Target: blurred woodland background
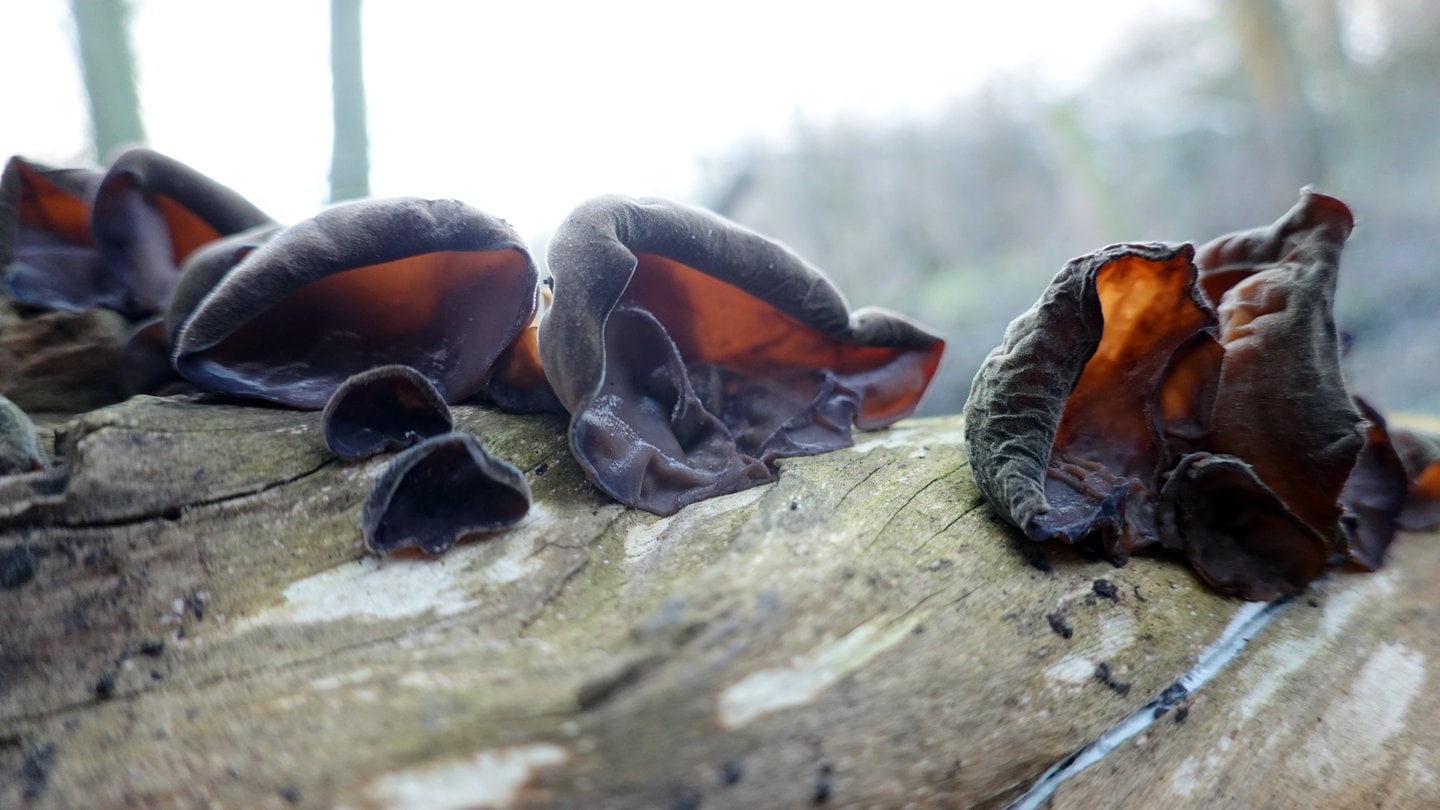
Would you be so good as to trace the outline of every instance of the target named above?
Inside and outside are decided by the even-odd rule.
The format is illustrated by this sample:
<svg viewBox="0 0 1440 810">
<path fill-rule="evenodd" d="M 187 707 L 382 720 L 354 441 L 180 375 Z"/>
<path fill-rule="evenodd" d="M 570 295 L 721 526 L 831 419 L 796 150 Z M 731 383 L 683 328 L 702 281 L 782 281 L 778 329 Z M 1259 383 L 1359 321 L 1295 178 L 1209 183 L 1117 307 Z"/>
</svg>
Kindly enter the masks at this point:
<svg viewBox="0 0 1440 810">
<path fill-rule="evenodd" d="M 831 273 L 854 305 L 879 304 L 909 314 L 946 335 L 948 356 L 923 413 L 960 410 L 979 360 L 999 341 L 1006 323 L 1030 304 L 1067 259 L 1117 241 L 1203 241 L 1224 232 L 1267 224 L 1290 207 L 1305 184 L 1347 200 L 1360 222 L 1342 266 L 1337 312 L 1350 342 L 1346 364 L 1354 388 L 1383 410 L 1440 411 L 1440 98 L 1440 4 L 1429 0 L 1206 0 L 1203 14 L 1156 21 L 1111 51 L 1100 74 L 1079 89 L 1056 93 L 1020 74 L 992 76 L 979 90 L 925 116 L 793 121 L 785 137 L 760 136 L 700 157 L 703 181 L 690 198 L 784 242 Z M 124 32 L 124 0 L 71 0 L 94 120 L 97 155 L 145 138 Z M 331 0 L 335 128 L 332 200 L 366 194 L 365 94 L 361 66 L 360 0 Z"/>
</svg>

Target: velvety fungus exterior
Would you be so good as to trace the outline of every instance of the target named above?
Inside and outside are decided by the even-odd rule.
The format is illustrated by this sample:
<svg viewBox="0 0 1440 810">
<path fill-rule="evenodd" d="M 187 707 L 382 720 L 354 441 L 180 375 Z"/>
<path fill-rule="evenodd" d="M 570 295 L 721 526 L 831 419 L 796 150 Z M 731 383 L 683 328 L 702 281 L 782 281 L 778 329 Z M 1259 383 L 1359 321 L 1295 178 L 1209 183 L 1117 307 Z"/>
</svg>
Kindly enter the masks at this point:
<svg viewBox="0 0 1440 810">
<path fill-rule="evenodd" d="M 776 459 L 850 446 L 852 426 L 877 429 L 912 413 L 938 366 L 944 342 L 899 316 L 873 308 L 852 313 L 828 277 L 782 245 L 712 213 L 671 202 L 607 196 L 580 205 L 556 231 L 547 252 L 554 283 L 554 305 L 539 327 L 539 353 L 554 391 L 571 416 L 570 447 L 591 481 L 619 502 L 667 515 L 690 503 L 773 480 Z"/>
<path fill-rule="evenodd" d="M 379 365 L 404 364 L 427 376 L 448 403 L 483 393 L 496 359 L 530 324 L 536 311 L 538 271 L 527 249 L 508 223 L 453 200 L 395 198 L 345 202 L 275 234 L 241 256 L 189 312 L 171 310 L 176 329 L 172 360 L 179 372 L 206 390 L 264 399 L 298 408 L 319 409 L 346 378 Z"/>
</svg>

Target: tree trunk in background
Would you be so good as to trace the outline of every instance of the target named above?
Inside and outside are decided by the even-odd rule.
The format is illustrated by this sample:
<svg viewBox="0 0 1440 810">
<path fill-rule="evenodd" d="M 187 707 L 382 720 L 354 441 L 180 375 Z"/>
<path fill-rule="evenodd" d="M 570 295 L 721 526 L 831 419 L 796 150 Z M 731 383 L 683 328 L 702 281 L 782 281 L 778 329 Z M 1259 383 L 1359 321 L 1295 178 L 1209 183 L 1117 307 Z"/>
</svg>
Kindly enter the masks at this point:
<svg viewBox="0 0 1440 810">
<path fill-rule="evenodd" d="M 1294 174 L 1275 178 L 1275 185 L 1323 183 L 1326 178 L 1318 117 L 1305 95 L 1302 79 L 1303 70 L 1289 33 L 1295 27 L 1286 10 L 1277 0 L 1225 0 L 1224 9 L 1239 51 L 1241 60 L 1254 92 L 1254 98 L 1272 165 L 1287 169 Z"/>
<path fill-rule="evenodd" d="M 77 44 L 90 106 L 95 154 L 98 161 L 105 162 L 123 147 L 145 141 L 145 132 L 141 119 L 134 61 L 129 40 L 129 3 L 125 0 L 69 0 L 76 26 Z"/>
<path fill-rule="evenodd" d="M 332 202 L 368 196 L 368 142 L 362 52 L 361 0 L 331 0 L 331 53 L 334 136 L 330 180 Z"/>
</svg>

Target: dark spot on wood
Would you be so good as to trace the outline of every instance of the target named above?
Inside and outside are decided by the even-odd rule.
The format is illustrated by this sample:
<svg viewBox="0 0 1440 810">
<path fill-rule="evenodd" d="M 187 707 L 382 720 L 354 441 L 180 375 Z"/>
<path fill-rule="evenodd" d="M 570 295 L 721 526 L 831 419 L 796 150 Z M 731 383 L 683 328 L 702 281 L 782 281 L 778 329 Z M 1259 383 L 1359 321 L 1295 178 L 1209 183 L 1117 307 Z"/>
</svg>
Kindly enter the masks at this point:
<svg viewBox="0 0 1440 810">
<path fill-rule="evenodd" d="M 543 476 L 549 471 L 549 462 L 543 462 L 536 467 L 533 471 L 536 476 Z"/>
<path fill-rule="evenodd" d="M 1176 711 L 1174 718 L 1174 723 L 1179 724 L 1183 723 L 1188 719 L 1189 710 L 1189 706 L 1181 706 Z"/>
<path fill-rule="evenodd" d="M 923 624 L 918 624 L 912 629 L 912 634 L 917 635 L 923 634 L 925 628 Z"/>
<path fill-rule="evenodd" d="M 1028 564 L 1040 572 L 1049 574 L 1053 572 L 1053 567 L 1045 554 L 1039 551 L 1033 551 L 1026 556 Z"/>
<path fill-rule="evenodd" d="M 1137 601 L 1143 603 L 1148 601 L 1141 595 L 1140 590 L 1138 584 L 1132 584 L 1132 592 L 1134 596 Z"/>
<path fill-rule="evenodd" d="M 300 804 L 302 797 L 301 793 L 298 787 L 293 785 L 279 787 L 278 794 L 288 803 L 294 805 Z"/>
<path fill-rule="evenodd" d="M 115 678 L 113 673 L 109 672 L 104 672 L 97 680 L 94 686 L 94 690 L 98 699 L 103 700 L 107 700 L 113 696 L 115 692 Z"/>
<path fill-rule="evenodd" d="M 1117 694 L 1123 697 L 1128 695 L 1132 687 L 1132 683 L 1122 683 L 1115 679 L 1107 663 L 1102 662 L 1097 665 L 1094 676 L 1099 681 Z"/>
<path fill-rule="evenodd" d="M 164 679 L 164 674 L 157 670 L 151 670 L 151 676 L 152 680 L 156 681 L 160 681 Z"/>
<path fill-rule="evenodd" d="M 812 792 L 811 805 L 822 805 L 828 803 L 832 795 L 833 791 L 831 785 L 827 779 L 822 778 L 816 781 Z"/>
<path fill-rule="evenodd" d="M 1314 598 L 1308 598 L 1307 601 L 1307 605 L 1313 608 L 1318 608 L 1320 605 L 1318 600 Z"/>
<path fill-rule="evenodd" d="M 204 597 L 199 593 L 195 593 L 190 596 L 188 601 L 192 612 L 196 620 L 203 620 L 205 615 L 206 605 Z"/>
<path fill-rule="evenodd" d="M 17 588 L 31 580 L 35 574 L 35 555 L 27 548 L 22 546 L 10 549 L 0 555 L 0 588 L 9 589 Z"/>
<path fill-rule="evenodd" d="M 853 579 L 857 573 L 853 569 L 846 567 L 841 570 L 840 575 L 841 579 L 847 581 Z"/>
<path fill-rule="evenodd" d="M 1068 639 L 1072 638 L 1073 634 L 1073 629 L 1065 620 L 1063 614 L 1057 611 L 1046 615 L 1046 619 L 1050 627 L 1055 633 L 1063 638 Z"/>
<path fill-rule="evenodd" d="M 723 764 L 720 769 L 720 779 L 722 784 L 728 787 L 738 784 L 743 778 L 744 774 L 744 767 L 742 761 L 729 761 Z"/>
<path fill-rule="evenodd" d="M 1108 580 L 1103 578 L 1095 580 L 1092 584 L 1092 589 L 1095 594 L 1101 597 L 1117 602 L 1119 601 L 1118 591 L 1115 585 Z"/>
<path fill-rule="evenodd" d="M 20 771 L 23 796 L 26 801 L 36 801 L 43 795 L 47 788 L 51 768 L 58 750 L 56 743 L 49 743 L 42 745 L 34 745 L 30 746 Z"/>
<path fill-rule="evenodd" d="M 800 506 L 798 499 L 792 499 L 789 504 L 789 508 L 791 511 L 795 511 L 799 510 Z"/>
<path fill-rule="evenodd" d="M 141 654 L 151 657 L 158 657 L 164 652 L 165 646 L 165 642 L 161 639 L 147 639 L 140 644 L 138 649 Z"/>
<path fill-rule="evenodd" d="M 620 692 L 641 680 L 653 667 L 655 663 L 651 658 L 633 662 L 616 671 L 603 673 L 580 685 L 577 696 L 577 703 L 582 710 L 588 710 L 613 697 Z"/>
</svg>

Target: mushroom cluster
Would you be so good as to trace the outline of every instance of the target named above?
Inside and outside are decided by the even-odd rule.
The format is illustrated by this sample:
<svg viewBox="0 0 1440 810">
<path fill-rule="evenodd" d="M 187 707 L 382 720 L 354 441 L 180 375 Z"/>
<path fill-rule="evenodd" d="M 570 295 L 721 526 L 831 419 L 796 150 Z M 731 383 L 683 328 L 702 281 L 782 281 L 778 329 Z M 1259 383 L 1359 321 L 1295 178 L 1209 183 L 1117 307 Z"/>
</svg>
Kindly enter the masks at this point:
<svg viewBox="0 0 1440 810">
<path fill-rule="evenodd" d="M 667 515 L 692 502 L 773 481 L 778 459 L 850 446 L 852 428 L 878 429 L 912 413 L 938 368 L 944 342 L 898 315 L 872 308 L 852 313 L 827 276 L 781 245 L 712 213 L 666 201 L 605 197 L 583 204 L 561 225 L 548 251 L 553 278 L 542 282 L 529 250 L 507 222 L 453 200 L 375 199 L 339 204 L 286 228 L 271 221 L 233 193 L 162 155 L 140 149 L 123 155 L 107 173 L 46 169 L 16 157 L 7 169 L 0 225 L 13 233 L 0 253 L 13 297 L 30 305 L 56 307 L 112 306 L 135 318 L 165 314 L 137 328 L 126 351 L 137 391 L 171 392 L 178 387 L 320 410 L 327 446 L 346 461 L 395 452 L 364 510 L 361 534 L 376 552 L 412 548 L 439 555 L 465 534 L 500 530 L 524 518 L 530 491 L 521 472 L 488 453 L 474 437 L 454 431 L 448 405 L 476 399 L 513 412 L 569 412 L 571 450 L 594 485 L 624 504 Z M 100 292 L 76 292 L 83 277 Z"/>
<path fill-rule="evenodd" d="M 1299 592 L 1339 557 L 1370 571 L 1379 566 L 1397 527 L 1422 525 L 1419 516 L 1434 508 L 1426 476 L 1440 476 L 1440 467 L 1408 433 L 1391 433 L 1379 415 L 1348 392 L 1340 371 L 1340 341 L 1332 309 L 1341 251 L 1354 226 L 1351 212 L 1339 199 L 1306 190 L 1295 207 L 1270 226 L 1220 237 L 1203 245 L 1118 244 L 1068 263 L 1033 308 L 1016 319 L 977 373 L 965 411 L 967 444 L 976 482 L 995 510 L 1033 539 L 1093 544 L 1114 563 L 1123 564 L 1137 550 L 1154 544 L 1185 554 L 1199 575 L 1220 592 L 1258 600 Z M 1413 460 L 1402 461 L 1401 442 Z"/>
</svg>

